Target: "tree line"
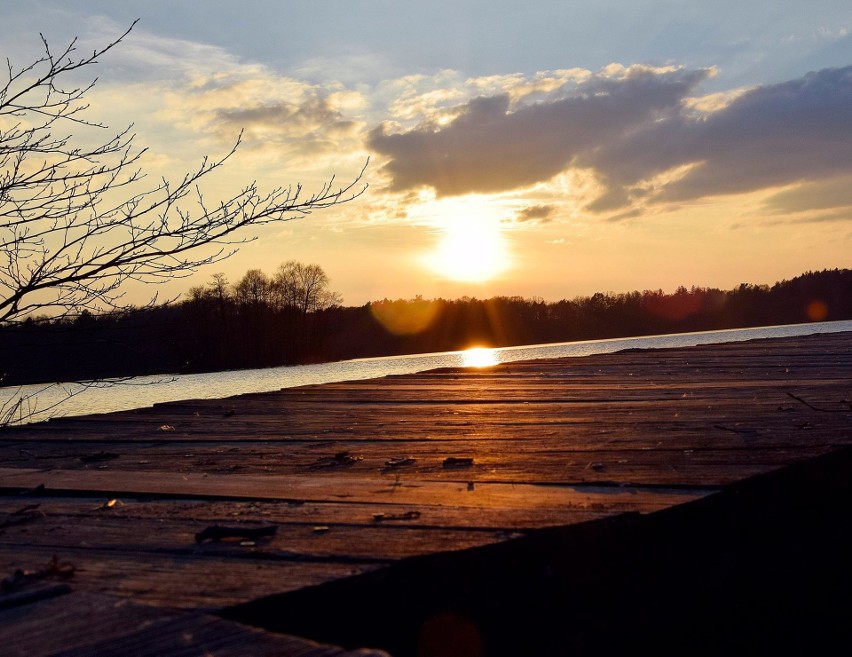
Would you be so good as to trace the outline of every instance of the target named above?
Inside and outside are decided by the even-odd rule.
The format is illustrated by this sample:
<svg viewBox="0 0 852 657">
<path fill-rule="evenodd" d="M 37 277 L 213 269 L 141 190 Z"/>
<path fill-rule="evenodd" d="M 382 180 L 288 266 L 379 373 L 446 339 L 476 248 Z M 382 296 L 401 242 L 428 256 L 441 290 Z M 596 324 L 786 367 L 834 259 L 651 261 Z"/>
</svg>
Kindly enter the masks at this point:
<svg viewBox="0 0 852 657">
<path fill-rule="evenodd" d="M 254 268 L 232 285 L 222 274 L 214 274 L 207 284 L 191 288 L 183 302 L 106 314 L 84 312 L 73 318 L 34 318 L 0 327 L 1 385 L 162 373 L 183 373 L 310 363 L 353 358 L 464 349 L 473 345 L 506 346 L 821 321 L 852 319 L 852 270 L 839 269 L 811 272 L 771 285 L 743 284 L 731 290 L 697 287 L 623 293 L 602 293 L 555 302 L 519 297 L 383 300 L 356 307 L 342 306 L 340 295 L 331 290 L 328 277 L 320 266 L 288 261 L 270 275 Z"/>
<path fill-rule="evenodd" d="M 340 294 L 329 289 L 329 278 L 319 265 L 288 261 L 279 266 L 273 275 L 269 276 L 259 269 L 251 269 L 234 285 L 229 284 L 224 274 L 215 272 L 207 284 L 190 288 L 187 296 L 189 304 L 216 308 L 221 311 L 226 304 L 238 308 L 269 312 L 284 310 L 298 313 L 303 316 L 341 304 L 343 299 Z"/>
</svg>

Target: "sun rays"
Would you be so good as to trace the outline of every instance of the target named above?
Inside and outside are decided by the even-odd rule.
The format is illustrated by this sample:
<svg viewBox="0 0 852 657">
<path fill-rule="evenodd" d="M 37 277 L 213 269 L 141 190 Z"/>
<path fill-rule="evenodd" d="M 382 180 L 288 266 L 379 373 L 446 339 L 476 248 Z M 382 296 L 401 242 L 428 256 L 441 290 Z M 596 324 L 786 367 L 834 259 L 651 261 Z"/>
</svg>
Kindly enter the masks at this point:
<svg viewBox="0 0 852 657">
<path fill-rule="evenodd" d="M 500 221 L 501 208 L 478 197 L 469 197 L 462 199 L 448 199 L 429 203 L 433 223 L 440 227 L 441 235 L 434 249 L 424 255 L 423 260 L 427 268 L 442 277 L 454 281 L 476 283 L 492 280 L 507 271 L 511 265 L 510 249 Z"/>
</svg>

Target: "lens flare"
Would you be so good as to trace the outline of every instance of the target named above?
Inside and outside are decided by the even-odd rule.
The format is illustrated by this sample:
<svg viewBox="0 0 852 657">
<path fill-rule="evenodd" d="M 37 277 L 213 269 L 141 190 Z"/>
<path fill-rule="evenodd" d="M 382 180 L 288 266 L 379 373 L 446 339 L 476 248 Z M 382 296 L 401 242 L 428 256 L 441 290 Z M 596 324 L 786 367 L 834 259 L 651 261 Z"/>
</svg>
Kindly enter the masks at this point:
<svg viewBox="0 0 852 657">
<path fill-rule="evenodd" d="M 374 318 L 390 332 L 396 335 L 409 335 L 419 333 L 427 329 L 432 323 L 440 310 L 440 302 L 420 299 L 406 301 L 404 300 L 373 302 L 370 306 L 370 311 Z"/>
<path fill-rule="evenodd" d="M 806 309 L 806 313 L 810 321 L 817 322 L 825 320 L 828 315 L 828 307 L 826 303 L 818 299 L 810 302 Z"/>
</svg>

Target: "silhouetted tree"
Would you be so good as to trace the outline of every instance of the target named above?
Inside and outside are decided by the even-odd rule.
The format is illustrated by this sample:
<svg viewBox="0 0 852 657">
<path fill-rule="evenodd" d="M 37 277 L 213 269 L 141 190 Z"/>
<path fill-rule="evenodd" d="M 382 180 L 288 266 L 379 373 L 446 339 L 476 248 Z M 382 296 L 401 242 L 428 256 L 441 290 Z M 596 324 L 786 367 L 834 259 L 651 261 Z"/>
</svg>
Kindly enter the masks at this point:
<svg viewBox="0 0 852 657">
<path fill-rule="evenodd" d="M 250 269 L 245 274 L 234 286 L 233 291 L 234 298 L 238 304 L 255 309 L 269 305 L 272 299 L 272 285 L 269 277 L 259 269 Z"/>
<path fill-rule="evenodd" d="M 230 300 L 232 296 L 230 285 L 224 273 L 218 272 L 211 275 L 212 280 L 205 284 L 191 287 L 188 292 L 187 295 L 190 300 L 197 303 L 211 301 L 220 307 Z"/>
<path fill-rule="evenodd" d="M 76 40 L 56 53 L 42 36 L 43 56 L 18 69 L 8 62 L 6 80 L 0 85 L 0 322 L 16 321 L 42 309 L 55 316 L 122 309 L 122 287 L 129 281 L 155 283 L 190 274 L 198 267 L 231 256 L 234 245 L 246 240 L 243 228 L 290 220 L 351 199 L 363 192 L 360 173 L 351 183 L 334 189 L 333 177 L 314 194 L 303 198 L 301 185 L 281 187 L 262 193 L 253 182 L 229 198 L 213 202 L 206 199 L 199 186 L 210 173 L 226 164 L 241 140 L 221 159 L 203 159 L 198 167 L 174 183 L 164 179 L 149 185 L 139 167 L 144 149 L 134 149 L 131 126 L 98 141 L 90 135 L 107 127 L 86 118 L 85 96 L 96 82 L 77 87 L 69 78 L 92 65 L 125 38 L 132 27 L 114 41 L 88 55 L 76 55 Z"/>
<path fill-rule="evenodd" d="M 273 278 L 274 293 L 281 306 L 297 309 L 304 315 L 341 304 L 342 299 L 339 294 L 330 290 L 328 276 L 320 266 L 315 264 L 305 264 L 294 261 L 288 261 L 280 265 Z"/>
</svg>

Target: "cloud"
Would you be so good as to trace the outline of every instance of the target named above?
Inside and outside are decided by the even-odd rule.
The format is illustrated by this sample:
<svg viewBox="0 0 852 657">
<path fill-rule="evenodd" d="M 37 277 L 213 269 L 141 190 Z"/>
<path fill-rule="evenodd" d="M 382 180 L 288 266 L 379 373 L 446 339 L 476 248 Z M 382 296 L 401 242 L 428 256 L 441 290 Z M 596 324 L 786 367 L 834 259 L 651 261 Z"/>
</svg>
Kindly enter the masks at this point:
<svg viewBox="0 0 852 657">
<path fill-rule="evenodd" d="M 703 113 L 712 113 L 726 108 L 732 102 L 750 90 L 749 88 L 740 88 L 737 89 L 713 93 L 697 97 L 684 99 L 684 106 L 689 109 L 693 109 Z"/>
<path fill-rule="evenodd" d="M 92 96 L 95 110 L 106 113 L 108 124 L 119 124 L 125 115 L 135 117 L 143 140 L 178 158 L 181 151 L 214 152 L 229 147 L 242 129 L 246 164 L 277 172 L 285 165 L 300 172 L 329 171 L 343 159 L 363 162 L 365 146 L 378 154 L 370 171 L 373 183 L 380 168 L 386 176 L 388 197 L 428 189 L 438 197 L 513 191 L 530 206 L 514 215 L 513 221 L 532 225 L 553 220 L 553 215 L 535 216 L 558 195 L 560 211 L 594 212 L 616 221 L 706 197 L 783 189 L 764 201 L 764 213 L 822 215 L 833 209 L 850 208 L 847 180 L 852 177 L 852 67 L 825 69 L 779 84 L 702 93 L 702 83 L 717 72 L 713 69 L 610 65 L 597 72 L 575 69 L 469 77 L 451 68 L 347 86 L 338 81 L 310 82 L 237 57 L 217 46 L 157 36 L 138 27 L 106 60 L 107 74 Z M 88 38 L 103 42 L 104 33 L 117 33 L 114 23 L 92 21 Z"/>
<path fill-rule="evenodd" d="M 138 24 L 109 55 L 99 59 L 99 73 L 103 78 L 105 84 L 151 81 L 185 83 L 199 77 L 207 79 L 217 76 L 228 76 L 237 72 L 241 75 L 256 75 L 267 72 L 267 67 L 257 63 L 245 62 L 223 47 L 190 40 L 163 36 L 147 30 L 142 24 Z M 130 24 L 121 24 L 105 17 L 94 17 L 86 22 L 86 33 L 80 42 L 79 53 L 95 48 L 101 48 L 126 30 Z"/>
<path fill-rule="evenodd" d="M 769 211 L 784 213 L 793 213 L 813 210 L 834 209 L 843 207 L 852 208 L 852 177 L 845 176 L 799 185 L 790 189 L 786 189 L 771 196 L 765 202 L 765 206 Z"/>
<path fill-rule="evenodd" d="M 692 165 L 683 175 L 652 191 L 651 198 L 659 202 L 692 200 L 705 197 L 741 193 L 835 176 L 840 172 L 852 170 L 852 66 L 840 69 L 826 69 L 785 83 L 755 88 L 741 95 L 722 109 L 705 115 L 680 112 L 661 121 L 646 125 L 626 139 L 613 141 L 579 158 L 579 164 L 594 167 L 611 188 L 629 194 L 631 187 L 673 168 Z"/>
<path fill-rule="evenodd" d="M 330 170 L 330 161 L 353 157 L 364 161 L 363 139 L 366 123 L 357 117 L 366 100 L 363 95 L 354 91 L 335 87 L 325 88 L 276 74 L 270 70 L 247 67 L 236 67 L 213 74 L 195 70 L 188 85 L 171 85 L 162 95 L 162 105 L 156 117 L 161 123 L 175 126 L 185 134 L 201 141 L 208 140 L 207 148 L 220 148 L 232 144 L 238 134 L 243 134 L 241 151 L 259 156 L 256 165 L 271 170 L 279 162 L 304 170 L 316 168 Z"/>
<path fill-rule="evenodd" d="M 592 76 L 566 75 L 564 86 L 544 85 L 549 96 L 513 97 L 509 92 L 474 98 L 452 109 L 451 119 L 441 124 L 426 120 L 408 130 L 385 123 L 369 131 L 368 146 L 385 158 L 384 171 L 389 177 L 391 190 L 399 191 L 430 187 L 440 196 L 502 192 L 542 183 L 567 170 L 591 170 L 600 184 L 600 195 L 586 207 L 593 212 L 622 214 L 639 205 L 670 204 L 715 196 L 744 193 L 807 182 L 812 183 L 852 171 L 852 67 L 821 70 L 787 82 L 701 96 L 695 89 L 715 71 L 613 65 Z M 814 187 L 797 195 L 800 203 L 820 205 L 819 193 L 831 190 Z M 516 89 L 524 87 L 510 75 L 502 83 Z M 782 211 L 782 202 L 787 196 L 770 205 Z"/>
<path fill-rule="evenodd" d="M 766 198 L 763 203 L 765 214 L 781 217 L 780 221 L 787 223 L 823 223 L 852 221 L 852 176 L 848 175 L 813 182 L 806 182 L 789 187 Z"/>
<path fill-rule="evenodd" d="M 307 191 L 319 189 L 334 173 L 344 185 L 362 168 L 367 157 L 363 144 L 367 123 L 362 114 L 370 101 L 360 89 L 350 89 L 339 83 L 319 85 L 290 77 L 260 63 L 242 60 L 222 48 L 154 35 L 138 27 L 100 65 L 108 70 L 89 96 L 91 116 L 108 125 L 121 127 L 127 120 L 133 120 L 139 147 L 147 147 L 146 167 L 169 179 L 178 179 L 195 168 L 204 154 L 217 159 L 229 151 L 242 131 L 242 144 L 227 166 L 227 174 L 209 177 L 209 196 L 223 196 L 255 179 L 263 189 L 302 183 Z M 97 32 L 109 32 L 105 26 Z"/>
<path fill-rule="evenodd" d="M 629 210 L 611 215 L 607 217 L 607 221 L 614 223 L 623 221 L 641 216 L 644 214 L 644 210 L 641 208 L 634 208 Z"/>
<path fill-rule="evenodd" d="M 535 205 L 524 208 L 517 213 L 515 219 L 519 222 L 527 222 L 534 221 L 542 223 L 546 223 L 552 221 L 552 217 L 556 209 L 554 205 Z"/>
<path fill-rule="evenodd" d="M 351 83 L 367 83 L 387 78 L 399 73 L 399 67 L 393 64 L 389 58 L 381 54 L 366 52 L 345 52 L 336 54 L 315 56 L 302 61 L 289 70 L 290 75 L 302 79 L 310 80 L 319 84 L 333 84 L 345 79 Z"/>
<path fill-rule="evenodd" d="M 585 69 L 576 68 L 540 72 L 530 75 L 516 73 L 475 77 L 467 77 L 460 71 L 449 69 L 441 70 L 429 75 L 420 73 L 384 80 L 371 90 L 371 100 L 389 132 L 400 132 L 417 127 L 434 126 L 438 128 L 445 126 L 464 112 L 467 102 L 472 98 L 508 95 L 509 99 L 509 110 L 513 111 L 523 104 L 535 101 L 549 101 L 565 96 L 566 91 L 591 77 L 592 73 Z"/>
<path fill-rule="evenodd" d="M 815 214 L 798 217 L 790 221 L 790 223 L 806 223 L 810 224 L 823 223 L 848 222 L 852 222 L 852 207 L 847 209 L 837 212 Z"/>
<path fill-rule="evenodd" d="M 708 76 L 709 71 L 659 70 L 638 66 L 613 69 L 579 84 L 574 92 L 562 99 L 524 105 L 510 112 L 511 99 L 509 93 L 473 99 L 460 108 L 455 118 L 441 128 L 427 122 L 407 132 L 390 133 L 384 123 L 370 132 L 368 143 L 371 149 L 389 158 L 384 170 L 391 176 L 391 188 L 398 191 L 425 186 L 432 186 L 439 195 L 457 195 L 475 192 L 498 192 L 522 187 L 546 180 L 567 168 L 576 157 L 678 110 L 681 101 L 691 89 Z"/>
<path fill-rule="evenodd" d="M 219 134 L 230 144 L 241 129 L 246 132 L 245 146 L 251 148 L 251 136 L 257 136 L 260 142 L 304 139 L 315 144 L 321 135 L 328 142 L 352 137 L 360 125 L 343 113 L 355 111 L 365 102 L 361 94 L 334 84 L 321 86 L 280 74 L 263 64 L 242 61 L 221 47 L 155 35 L 137 26 L 121 45 L 104 58 L 109 65 L 121 69 L 120 82 L 108 81 L 106 87 L 127 87 L 129 79 L 135 81 L 138 97 L 140 85 L 148 85 L 150 95 L 162 100 L 158 118 L 172 122 L 197 133 Z M 102 33 L 116 28 L 108 21 L 96 31 Z"/>
<path fill-rule="evenodd" d="M 817 38 L 832 41 L 842 39 L 850 35 L 852 31 L 849 26 L 843 25 L 835 25 L 833 26 L 824 26 L 817 29 L 816 34 Z"/>
<path fill-rule="evenodd" d="M 310 137 L 319 137 L 332 142 L 354 136 L 359 124 L 345 117 L 339 112 L 331 108 L 327 101 L 318 97 L 312 97 L 297 103 L 282 101 L 239 108 L 220 109 L 215 111 L 212 123 L 225 129 L 226 134 L 232 134 L 236 130 L 241 130 L 261 136 L 275 135 L 280 139 L 292 139 L 301 140 Z"/>
</svg>

